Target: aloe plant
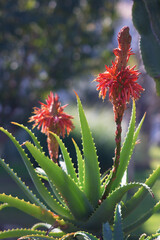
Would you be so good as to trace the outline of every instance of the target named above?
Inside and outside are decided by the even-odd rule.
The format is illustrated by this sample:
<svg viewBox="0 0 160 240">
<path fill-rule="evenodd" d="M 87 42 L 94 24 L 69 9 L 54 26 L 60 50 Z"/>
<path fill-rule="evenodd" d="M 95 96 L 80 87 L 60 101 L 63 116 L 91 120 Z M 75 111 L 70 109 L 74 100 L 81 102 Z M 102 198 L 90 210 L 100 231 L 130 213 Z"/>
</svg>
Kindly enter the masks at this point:
<svg viewBox="0 0 160 240">
<path fill-rule="evenodd" d="M 114 219 L 114 223 L 112 229 L 111 228 L 108 222 L 104 223 L 102 229 L 102 234 L 103 240 L 126 240 L 128 239 L 128 235 L 127 237 L 124 236 L 123 229 L 123 221 L 121 211 L 121 205 L 119 204 L 118 203 L 115 209 Z M 98 240 L 98 238 L 86 232 L 78 231 L 80 232 L 77 232 L 65 235 L 62 239 L 69 239 L 72 237 L 79 239 L 90 240 Z M 152 236 L 147 236 L 145 233 L 140 236 L 139 240 L 158 240 L 160 235 L 160 232 L 159 229 L 156 233 L 151 235 Z"/>
<path fill-rule="evenodd" d="M 140 96 L 144 89 L 136 82 L 139 74 L 137 70 L 126 65 L 129 58 L 132 53 L 130 48 L 131 38 L 128 27 L 123 27 L 118 36 L 119 49 L 114 49 L 114 53 L 116 58 L 111 67 L 106 67 L 107 71 L 101 74 L 94 80 L 98 82 L 97 90 L 100 90 L 100 95 L 104 99 L 108 90 L 109 92 L 109 99 L 113 105 L 115 124 L 116 122 L 115 143 L 116 141 L 115 155 L 112 169 L 103 175 L 100 170 L 96 148 L 82 104 L 79 97 L 76 92 L 79 119 L 81 128 L 83 152 L 81 152 L 78 146 L 73 139 L 73 143 L 77 157 L 77 169 L 75 169 L 67 149 L 60 136 L 64 137 L 66 131 L 68 134 L 74 127 L 71 121 L 73 117 L 63 112 L 63 110 L 66 106 L 61 107 L 58 96 L 51 93 L 46 100 L 47 104 L 41 103 L 41 109 L 35 107 L 34 111 L 35 115 L 30 118 L 30 122 L 34 121 L 34 126 L 38 126 L 47 138 L 49 157 L 43 152 L 43 148 L 31 130 L 21 124 L 15 123 L 14 124 L 26 131 L 29 135 L 31 139 L 21 145 L 6 129 L 0 127 L 1 131 L 8 136 L 18 150 L 34 184 L 37 191 L 38 192 L 34 194 L 9 166 L 4 160 L 0 159 L 0 164 L 8 173 L 18 185 L 29 200 L 29 202 L 23 200 L 4 193 L 0 193 L 0 210 L 9 207 L 14 207 L 34 217 L 40 222 L 29 229 L 16 229 L 0 232 L 0 239 L 18 237 L 21 239 L 51 239 L 58 238 L 63 239 L 67 238 L 90 239 L 95 240 L 100 237 L 106 240 L 124 238 L 142 224 L 153 214 L 160 210 L 160 201 L 155 204 L 155 206 L 142 216 L 137 216 L 137 221 L 131 223 L 127 226 L 122 223 L 119 207 L 121 204 L 122 219 L 126 219 L 132 212 L 142 201 L 148 193 L 153 197 L 151 188 L 160 176 L 160 166 L 155 170 L 146 181 L 145 183 L 133 182 L 128 183 L 126 177 L 124 185 L 124 179 L 137 139 L 139 133 L 145 118 L 145 114 L 136 129 L 136 109 L 135 102 Z M 121 124 L 126 106 L 131 97 L 133 100 L 132 113 L 126 137 L 121 148 L 121 133 L 122 129 Z M 36 169 L 34 168 L 26 152 L 26 149 L 40 166 Z M 124 198 L 125 194 L 134 187 L 138 189 L 130 199 Z M 58 159 L 59 151 L 58 145 L 60 147 L 63 160 L 66 168 L 61 167 L 61 159 Z M 49 186 L 47 189 L 42 181 L 47 181 Z M 37 197 L 37 193 L 41 196 L 41 200 Z M 41 231 L 42 226 L 47 231 Z"/>
<path fill-rule="evenodd" d="M 22 146 L 18 142 L 7 130 L 0 128 L 13 142 L 18 150 L 26 166 L 34 184 L 43 201 L 40 201 L 29 189 L 25 184 L 4 161 L 0 158 L 0 164 L 16 182 L 28 198 L 30 202 L 25 201 L 5 194 L 0 194 L 0 202 L 5 203 L 4 207 L 14 207 L 30 215 L 43 222 L 62 230 L 57 233 L 50 233 L 48 238 L 60 237 L 68 233 L 79 231 L 86 231 L 96 235 L 100 235 L 102 231 L 103 223 L 108 222 L 111 226 L 113 223 L 113 219 L 115 206 L 120 202 L 125 194 L 131 189 L 137 187 L 139 189 L 130 200 L 123 203 L 122 212 L 125 218 L 130 212 L 134 208 L 138 205 L 146 195 L 148 191 L 152 194 L 151 188 L 160 174 L 160 167 L 156 169 L 146 182 L 145 184 L 139 183 L 131 183 L 121 186 L 121 182 L 123 175 L 126 170 L 140 129 L 144 120 L 144 116 L 142 120 L 135 131 L 135 119 L 136 111 L 134 101 L 129 129 L 122 147 L 121 154 L 122 158 L 119 167 L 118 176 L 107 197 L 102 201 L 106 186 L 110 180 L 111 172 L 102 180 L 95 146 L 80 99 L 77 95 L 78 109 L 80 120 L 82 134 L 83 156 L 76 143 L 73 141 L 77 153 L 78 171 L 75 170 L 68 152 L 63 142 L 58 136 L 54 134 L 60 146 L 61 150 L 66 166 L 66 172 L 43 153 L 42 148 L 34 135 L 28 128 L 18 124 L 17 125 L 27 131 L 34 142 L 25 141 L 25 145 L 31 154 L 37 162 L 45 174 L 45 179 L 49 182 L 52 187 L 49 192 L 44 185 L 41 180 L 42 175 L 40 170 L 36 171 L 30 161 Z M 16 230 L 9 230 L 5 232 L 0 232 L 0 239 L 12 237 L 20 237 L 26 235 L 45 235 L 44 231 L 28 229 L 18 229 Z M 147 213 L 135 227 L 135 222 L 129 226 L 124 228 L 124 234 L 127 234 L 145 221 L 155 212 L 160 209 L 160 201 L 156 206 Z"/>
<path fill-rule="evenodd" d="M 104 223 L 102 227 L 102 236 L 103 240 L 127 240 L 128 238 L 128 236 L 126 237 L 123 232 L 123 221 L 121 213 L 121 205 L 119 204 L 117 204 L 115 209 L 114 218 L 114 223 L 112 229 L 111 228 L 108 222 Z M 66 234 L 62 237 L 58 239 L 61 240 L 74 239 L 83 240 L 96 240 L 100 239 L 90 233 L 83 231 L 76 231 L 78 232 L 74 232 Z M 38 231 L 33 231 L 33 233 L 32 234 L 20 237 L 19 240 L 25 239 L 28 240 L 37 240 L 41 239 L 45 240 L 50 239 L 55 239 L 51 236 L 44 236 L 38 233 Z M 156 233 L 151 235 L 152 236 L 147 236 L 145 233 L 140 236 L 139 239 L 140 240 L 158 240 L 160 235 L 160 231 L 158 230 Z M 26 233 L 27 235 L 27 230 L 25 230 Z M 13 231 L 16 232 L 16 231 L 17 230 Z"/>
</svg>

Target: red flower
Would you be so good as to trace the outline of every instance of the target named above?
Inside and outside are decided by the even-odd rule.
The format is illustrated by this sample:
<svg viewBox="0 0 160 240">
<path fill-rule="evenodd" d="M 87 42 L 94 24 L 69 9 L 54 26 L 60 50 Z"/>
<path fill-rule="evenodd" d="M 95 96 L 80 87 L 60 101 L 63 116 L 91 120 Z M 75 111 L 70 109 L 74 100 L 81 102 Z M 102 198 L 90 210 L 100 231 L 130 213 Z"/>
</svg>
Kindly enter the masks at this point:
<svg viewBox="0 0 160 240">
<path fill-rule="evenodd" d="M 103 98 L 103 100 L 105 99 L 107 91 L 109 92 L 109 100 L 113 103 L 114 107 L 114 108 L 119 107 L 123 107 L 125 110 L 126 106 L 126 103 L 128 103 L 131 97 L 132 98 L 136 100 L 140 97 L 140 95 L 144 90 L 137 82 L 139 74 L 138 70 L 135 70 L 135 66 L 131 68 L 129 67 L 131 66 L 126 66 L 129 58 L 133 54 L 130 47 L 131 39 L 131 37 L 129 33 L 129 28 L 127 27 L 123 27 L 125 28 L 122 28 L 118 35 L 118 48 L 114 49 L 113 51 L 116 57 L 114 62 L 112 62 L 112 66 L 110 67 L 106 66 L 106 70 L 104 73 L 100 73 L 96 79 L 94 81 L 98 81 L 97 90 L 99 90 L 99 96 Z"/>
<path fill-rule="evenodd" d="M 48 104 L 41 103 L 41 108 L 34 107 L 34 112 L 32 113 L 36 114 L 30 118 L 30 122 L 34 121 L 35 122 L 33 126 L 34 127 L 38 125 L 38 129 L 42 128 L 41 129 L 41 132 L 46 134 L 47 136 L 48 132 L 49 131 L 53 131 L 54 133 L 58 133 L 59 136 L 60 134 L 63 138 L 65 137 L 65 133 L 69 134 L 72 129 L 73 131 L 73 124 L 71 120 L 73 117 L 67 114 L 63 111 L 64 109 L 67 105 L 63 106 L 62 107 L 60 101 L 59 103 L 59 98 L 57 94 L 54 95 L 51 91 L 49 96 L 48 94 L 48 99 L 46 99 L 46 103 Z"/>
<path fill-rule="evenodd" d="M 140 73 L 136 70 L 134 70 L 135 66 L 131 68 L 128 66 L 120 71 L 116 74 L 115 71 L 116 71 L 114 63 L 112 67 L 107 67 L 106 65 L 106 70 L 108 70 L 103 73 L 100 73 L 96 80 L 96 81 L 100 83 L 97 85 L 97 90 L 100 90 L 99 95 L 100 97 L 101 95 L 103 99 L 105 99 L 107 91 L 109 91 L 109 97 L 110 101 L 114 104 L 118 101 L 125 105 L 125 104 L 129 102 L 130 98 L 130 97 L 135 99 L 135 100 L 139 98 L 141 93 L 144 89 L 136 82 Z"/>
<path fill-rule="evenodd" d="M 41 108 L 34 107 L 36 108 L 34 108 L 33 116 L 31 116 L 29 122 L 35 122 L 32 127 L 38 126 L 38 130 L 39 129 L 41 128 L 41 132 L 46 134 L 47 136 L 48 146 L 50 155 L 52 159 L 58 158 L 58 146 L 56 140 L 53 136 L 53 135 L 49 134 L 50 131 L 55 133 L 59 136 L 65 137 L 66 132 L 68 136 L 71 130 L 72 131 L 74 127 L 72 121 L 70 120 L 74 118 L 70 115 L 66 114 L 63 109 L 68 105 L 61 106 L 61 103 L 59 102 L 59 98 L 57 94 L 54 95 L 51 91 L 50 94 L 46 100 L 46 104 L 42 103 L 39 104 L 41 104 Z"/>
</svg>

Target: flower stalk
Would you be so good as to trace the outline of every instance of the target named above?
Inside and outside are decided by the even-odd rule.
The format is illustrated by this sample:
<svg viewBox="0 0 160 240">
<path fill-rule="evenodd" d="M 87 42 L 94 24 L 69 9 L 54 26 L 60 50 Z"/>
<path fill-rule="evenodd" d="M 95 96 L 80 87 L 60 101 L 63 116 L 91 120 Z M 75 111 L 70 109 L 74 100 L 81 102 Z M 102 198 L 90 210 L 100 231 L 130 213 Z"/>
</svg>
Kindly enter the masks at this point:
<svg viewBox="0 0 160 240">
<path fill-rule="evenodd" d="M 115 140 L 116 144 L 115 155 L 114 164 L 114 168 L 113 172 L 115 175 L 116 176 L 117 169 L 119 164 L 120 155 L 121 147 L 121 134 L 122 130 L 121 123 L 122 122 L 121 117 L 119 118 L 117 118 L 116 123 L 116 127 Z"/>
<path fill-rule="evenodd" d="M 105 199 L 107 195 L 110 191 L 111 186 L 116 176 L 119 163 L 121 148 L 121 135 L 122 129 L 121 125 L 124 113 L 127 103 L 129 103 L 130 98 L 137 100 L 140 96 L 144 89 L 137 83 L 138 77 L 140 73 L 136 69 L 135 71 L 135 66 L 131 68 L 127 64 L 130 56 L 134 54 L 131 50 L 131 36 L 129 33 L 129 27 L 123 27 L 120 31 L 117 38 L 118 42 L 118 48 L 114 49 L 113 52 L 115 55 L 115 61 L 113 62 L 111 67 L 105 66 L 107 70 L 103 73 L 100 73 L 94 81 L 98 82 L 97 89 L 99 92 L 99 97 L 102 97 L 103 101 L 105 99 L 107 91 L 109 92 L 109 99 L 113 106 L 114 118 L 116 124 L 115 139 L 116 146 L 115 151 L 114 163 L 113 164 L 111 181 L 108 182 L 110 183 L 106 186 L 106 190 L 104 194 L 103 199 Z"/>
</svg>

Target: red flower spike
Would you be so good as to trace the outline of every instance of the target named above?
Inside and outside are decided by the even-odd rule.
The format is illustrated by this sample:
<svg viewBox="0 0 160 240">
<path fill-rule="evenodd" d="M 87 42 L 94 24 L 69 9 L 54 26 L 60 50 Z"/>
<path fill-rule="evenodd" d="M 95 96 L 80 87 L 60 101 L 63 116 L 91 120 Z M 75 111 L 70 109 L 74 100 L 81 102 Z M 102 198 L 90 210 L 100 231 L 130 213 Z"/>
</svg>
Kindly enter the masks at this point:
<svg viewBox="0 0 160 240">
<path fill-rule="evenodd" d="M 135 66 L 131 68 L 129 67 L 131 66 L 126 66 L 129 58 L 133 53 L 130 48 L 131 38 L 128 27 L 123 27 L 120 31 L 118 35 L 118 48 L 114 49 L 113 51 L 116 57 L 114 62 L 112 62 L 112 66 L 110 67 L 106 66 L 106 70 L 104 73 L 100 73 L 96 79 L 94 81 L 98 82 L 97 89 L 98 91 L 99 89 L 99 96 L 104 100 L 106 96 L 107 90 L 109 93 L 109 99 L 112 103 L 114 106 L 114 110 L 115 110 L 120 107 L 122 111 L 124 111 L 126 107 L 126 105 L 129 101 L 131 97 L 132 98 L 136 100 L 140 97 L 141 94 L 144 90 L 137 82 L 139 74 L 138 70 L 135 70 Z"/>
<path fill-rule="evenodd" d="M 131 37 L 129 33 L 129 27 L 123 27 L 120 31 L 117 38 L 118 42 L 118 48 L 114 49 L 113 52 L 115 55 L 115 61 L 113 62 L 111 67 L 105 66 L 107 70 L 103 73 L 100 73 L 94 81 L 98 82 L 97 87 L 98 92 L 99 90 L 99 96 L 104 100 L 108 91 L 109 95 L 109 99 L 113 105 L 114 117 L 116 125 L 115 137 L 115 141 L 116 145 L 115 152 L 114 163 L 112 171 L 112 176 L 110 181 L 106 188 L 105 192 L 102 199 L 105 199 L 109 192 L 111 187 L 112 183 L 116 177 L 117 171 L 119 164 L 120 155 L 121 147 L 121 133 L 122 129 L 121 124 L 124 112 L 126 108 L 126 104 L 129 103 L 130 98 L 137 100 L 141 94 L 144 90 L 137 82 L 140 73 L 136 69 L 135 71 L 135 66 L 131 68 L 127 64 L 129 57 L 134 54 L 131 50 Z"/>
<path fill-rule="evenodd" d="M 48 148 L 51 159 L 55 161 L 58 159 L 58 149 L 59 147 L 57 142 L 53 135 L 52 135 L 48 132 L 53 132 L 57 134 L 59 136 L 65 137 L 66 132 L 68 136 L 71 130 L 72 131 L 74 127 L 72 121 L 70 120 L 74 118 L 70 115 L 66 114 L 63 109 L 68 105 L 61 106 L 61 104 L 59 101 L 59 97 L 56 93 L 55 96 L 51 91 L 50 94 L 46 100 L 46 104 L 40 102 L 41 106 L 41 108 L 39 108 L 35 107 L 33 113 L 34 115 L 30 117 L 29 122 L 36 122 L 33 124 L 33 128 L 37 126 L 39 126 L 36 128 L 40 129 L 41 127 L 41 132 L 46 134 L 47 136 Z"/>
</svg>

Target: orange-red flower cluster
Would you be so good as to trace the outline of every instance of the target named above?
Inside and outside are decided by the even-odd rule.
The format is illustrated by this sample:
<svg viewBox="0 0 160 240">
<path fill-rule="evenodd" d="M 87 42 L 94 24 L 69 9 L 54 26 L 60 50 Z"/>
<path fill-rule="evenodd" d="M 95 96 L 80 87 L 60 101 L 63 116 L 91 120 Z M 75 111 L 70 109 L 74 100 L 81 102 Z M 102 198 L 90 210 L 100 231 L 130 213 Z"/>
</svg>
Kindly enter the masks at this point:
<svg viewBox="0 0 160 240">
<path fill-rule="evenodd" d="M 51 131 L 55 133 L 64 138 L 65 137 L 65 133 L 69 134 L 71 130 L 73 130 L 74 127 L 72 121 L 70 120 L 74 118 L 72 116 L 65 113 L 64 110 L 64 108 L 68 105 L 61 106 L 61 104 L 59 101 L 59 97 L 56 93 L 55 96 L 51 91 L 50 94 L 46 100 L 46 104 L 42 103 L 39 104 L 41 104 L 41 108 L 35 107 L 34 109 L 33 116 L 31 116 L 29 121 L 31 122 L 35 122 L 33 125 L 33 127 L 38 126 L 38 130 L 39 129 L 41 128 L 41 132 L 46 134 L 47 135 L 49 131 Z"/>
<path fill-rule="evenodd" d="M 123 27 L 120 31 L 118 35 L 118 48 L 114 49 L 113 51 L 116 57 L 114 62 L 112 62 L 112 67 L 107 67 L 106 65 L 106 70 L 104 73 L 100 73 L 96 79 L 94 80 L 98 82 L 97 89 L 98 91 L 99 89 L 99 96 L 103 98 L 103 100 L 105 99 L 107 91 L 109 92 L 109 100 L 113 103 L 114 107 L 114 108 L 119 107 L 127 108 L 126 107 L 126 103 L 128 103 L 131 97 L 132 98 L 136 100 L 140 97 L 140 96 L 144 89 L 137 83 L 138 77 L 140 73 L 136 70 L 135 69 L 136 66 L 130 68 L 130 66 L 126 66 L 129 58 L 133 53 L 130 48 L 131 38 L 128 27 Z"/>
<path fill-rule="evenodd" d="M 35 122 L 32 127 L 38 126 L 38 130 L 39 129 L 41 128 L 41 132 L 46 134 L 47 136 L 48 149 L 50 157 L 54 162 L 57 162 L 58 157 L 59 147 L 57 140 L 55 138 L 50 132 L 52 132 L 58 135 L 59 136 L 65 137 L 65 133 L 67 133 L 67 135 L 72 131 L 74 127 L 72 121 L 70 120 L 74 118 L 70 115 L 66 114 L 63 109 L 68 105 L 61 106 L 61 103 L 59 102 L 59 98 L 57 94 L 54 95 L 51 91 L 50 94 L 46 100 L 46 104 L 42 103 L 39 104 L 41 104 L 41 108 L 39 108 L 35 107 L 34 109 L 33 116 L 31 116 L 29 122 Z"/>
</svg>

